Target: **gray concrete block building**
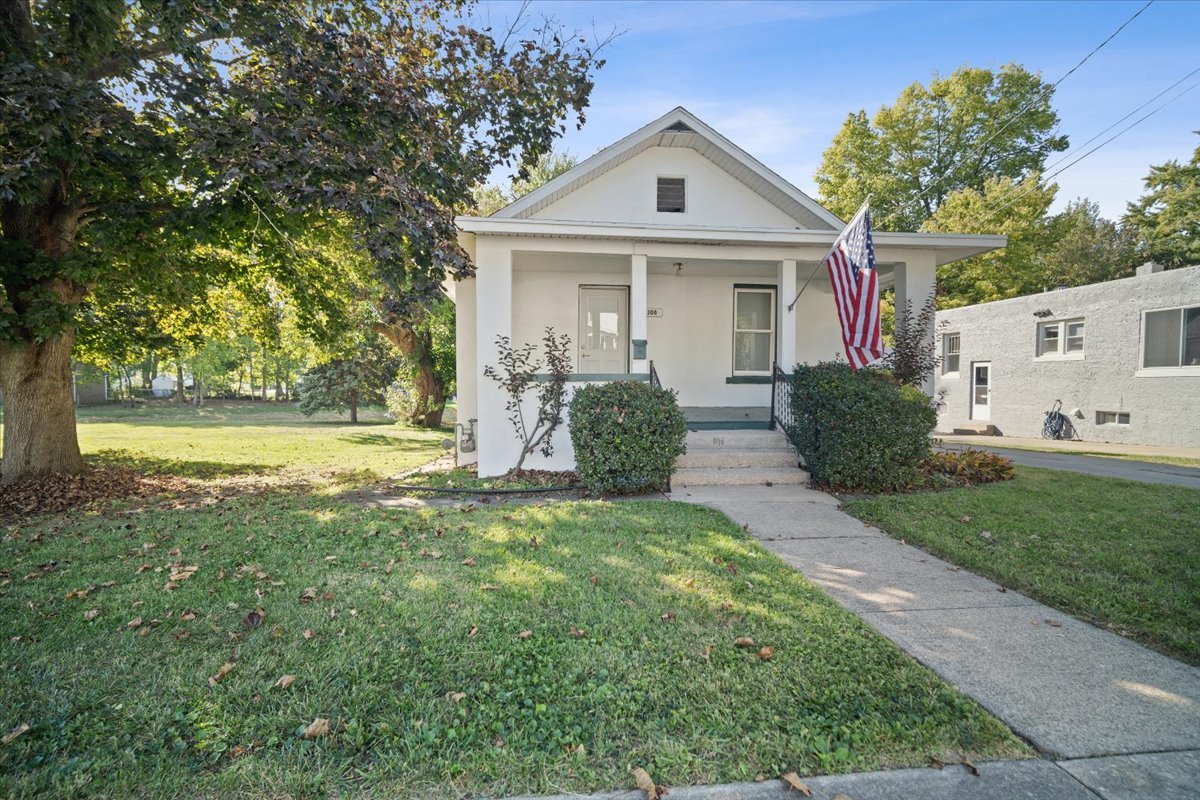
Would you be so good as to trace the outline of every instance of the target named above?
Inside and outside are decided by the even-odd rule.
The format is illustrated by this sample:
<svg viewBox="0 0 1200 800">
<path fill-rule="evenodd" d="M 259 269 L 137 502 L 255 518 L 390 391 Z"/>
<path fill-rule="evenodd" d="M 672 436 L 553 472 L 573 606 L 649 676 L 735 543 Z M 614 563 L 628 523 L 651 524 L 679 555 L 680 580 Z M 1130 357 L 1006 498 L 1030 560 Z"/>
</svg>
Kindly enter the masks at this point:
<svg viewBox="0 0 1200 800">
<path fill-rule="evenodd" d="M 1061 400 L 1077 437 L 1081 440 L 1190 447 L 1200 447 L 1200 266 L 1168 270 L 1148 262 L 1133 277 L 937 312 L 938 344 L 942 359 L 934 385 L 942 397 L 938 431 L 989 429 L 1006 436 L 1040 436 L 1045 412 L 1055 400 Z"/>
</svg>

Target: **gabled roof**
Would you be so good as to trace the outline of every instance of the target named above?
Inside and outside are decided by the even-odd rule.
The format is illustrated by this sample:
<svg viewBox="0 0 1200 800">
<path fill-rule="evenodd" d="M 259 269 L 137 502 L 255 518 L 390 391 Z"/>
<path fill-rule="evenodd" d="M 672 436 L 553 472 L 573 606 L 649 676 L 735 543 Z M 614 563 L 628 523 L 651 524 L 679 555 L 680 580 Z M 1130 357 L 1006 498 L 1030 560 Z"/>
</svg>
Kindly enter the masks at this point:
<svg viewBox="0 0 1200 800">
<path fill-rule="evenodd" d="M 844 222 L 797 188 L 682 107 L 677 107 L 670 112 L 595 154 L 572 169 L 494 213 L 491 218 L 527 219 L 557 200 L 651 147 L 684 147 L 694 149 L 795 220 L 799 228 L 806 230 L 837 230 L 844 226 Z"/>
</svg>

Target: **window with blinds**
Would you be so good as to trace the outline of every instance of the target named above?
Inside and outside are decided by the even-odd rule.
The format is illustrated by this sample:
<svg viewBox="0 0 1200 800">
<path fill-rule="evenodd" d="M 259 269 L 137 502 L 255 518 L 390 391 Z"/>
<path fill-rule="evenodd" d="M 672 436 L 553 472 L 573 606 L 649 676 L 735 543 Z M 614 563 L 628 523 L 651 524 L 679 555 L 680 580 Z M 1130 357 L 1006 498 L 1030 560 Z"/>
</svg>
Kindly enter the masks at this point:
<svg viewBox="0 0 1200 800">
<path fill-rule="evenodd" d="M 734 334 L 733 349 L 734 355 L 733 376 L 767 376 L 771 374 L 775 333 L 775 289 L 742 288 L 738 287 L 734 293 Z"/>
<path fill-rule="evenodd" d="M 665 213 L 684 213 L 686 209 L 686 182 L 684 177 L 658 177 L 657 182 L 657 211 Z"/>
</svg>

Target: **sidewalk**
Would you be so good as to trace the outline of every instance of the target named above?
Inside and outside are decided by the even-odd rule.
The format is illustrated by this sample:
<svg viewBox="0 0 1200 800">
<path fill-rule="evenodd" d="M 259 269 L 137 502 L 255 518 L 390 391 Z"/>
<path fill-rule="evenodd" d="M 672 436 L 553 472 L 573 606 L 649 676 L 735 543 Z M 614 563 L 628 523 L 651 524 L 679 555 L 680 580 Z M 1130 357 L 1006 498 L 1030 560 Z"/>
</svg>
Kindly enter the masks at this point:
<svg viewBox="0 0 1200 800">
<path fill-rule="evenodd" d="M 948 444 L 1021 449 L 1029 449 L 1090 454 L 1102 454 L 1126 457 L 1133 459 L 1158 456 L 1163 457 L 1200 459 L 1200 448 L 1148 445 L 1087 441 L 1051 440 L 1035 437 L 972 435 L 947 434 L 933 434 L 935 438 Z"/>
<path fill-rule="evenodd" d="M 1191 798 L 1200 782 L 1200 671 L 1120 637 L 1076 620 L 1013 591 L 1001 592 L 996 584 L 904 544 L 841 512 L 834 497 L 800 487 L 712 486 L 675 491 L 673 500 L 704 504 L 722 511 L 853 612 L 1000 718 L 1077 781 L 1107 800 L 1126 797 Z M 974 797 L 990 797 L 981 782 Z"/>
</svg>

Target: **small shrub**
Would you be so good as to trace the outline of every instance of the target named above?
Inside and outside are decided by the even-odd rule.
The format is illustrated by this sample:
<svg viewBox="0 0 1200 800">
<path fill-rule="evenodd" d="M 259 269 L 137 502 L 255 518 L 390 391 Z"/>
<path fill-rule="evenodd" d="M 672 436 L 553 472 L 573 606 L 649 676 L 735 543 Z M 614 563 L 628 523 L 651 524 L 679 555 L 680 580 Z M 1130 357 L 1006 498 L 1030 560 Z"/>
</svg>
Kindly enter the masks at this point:
<svg viewBox="0 0 1200 800">
<path fill-rule="evenodd" d="M 940 452 L 929 455 L 920 466 L 923 473 L 933 484 L 948 484 L 954 486 L 963 486 L 1014 479 L 1015 475 L 1014 463 L 1006 458 L 990 452 L 970 448 L 957 452 Z"/>
<path fill-rule="evenodd" d="M 676 458 L 685 451 L 686 423 L 673 391 L 654 387 L 645 382 L 614 382 L 584 386 L 576 391 L 569 405 L 569 429 L 580 478 L 586 487 L 594 493 L 633 493 L 667 488 Z"/>
<path fill-rule="evenodd" d="M 938 419 L 929 398 L 916 387 L 899 385 L 887 376 L 872 370 L 853 371 L 845 362 L 828 362 L 815 365 L 797 365 L 792 377 L 792 399 L 796 422 L 788 433 L 816 483 L 846 490 L 868 492 L 894 491 L 922 482 L 921 464 L 930 452 L 929 436 Z"/>
</svg>

